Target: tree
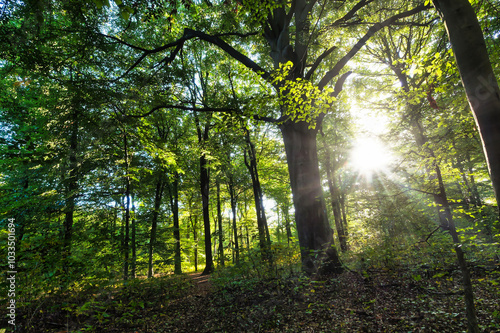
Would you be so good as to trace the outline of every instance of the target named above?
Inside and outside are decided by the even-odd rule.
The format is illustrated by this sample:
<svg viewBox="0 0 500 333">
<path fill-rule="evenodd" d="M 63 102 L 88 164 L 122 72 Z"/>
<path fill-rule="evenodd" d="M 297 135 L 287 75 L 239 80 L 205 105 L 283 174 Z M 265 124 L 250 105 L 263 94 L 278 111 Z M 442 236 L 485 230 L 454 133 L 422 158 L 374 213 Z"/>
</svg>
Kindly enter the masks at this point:
<svg viewBox="0 0 500 333">
<path fill-rule="evenodd" d="M 161 169 L 155 173 L 157 174 L 156 188 L 154 198 L 154 206 L 152 211 L 151 226 L 150 236 L 148 248 L 148 278 L 152 278 L 154 273 L 153 264 L 153 256 L 154 248 L 156 241 L 157 233 L 158 219 L 160 212 L 160 207 L 163 194 L 165 186 L 164 173 Z"/>
<path fill-rule="evenodd" d="M 435 150 L 435 146 L 429 139 L 425 132 L 425 127 L 422 120 L 424 107 L 423 96 L 427 97 L 425 102 L 429 103 L 429 107 L 435 110 L 440 109 L 432 95 L 432 83 L 427 87 L 427 94 L 419 94 L 418 90 L 422 89 L 421 85 L 425 82 L 419 75 L 408 76 L 408 67 L 412 58 L 423 52 L 432 26 L 424 29 L 420 29 L 415 32 L 415 28 L 411 26 L 398 36 L 392 31 L 378 38 L 379 46 L 379 51 L 370 50 L 371 54 L 385 65 L 389 67 L 398 80 L 401 87 L 404 112 L 403 118 L 409 123 L 410 130 L 419 149 L 419 153 L 424 159 L 426 175 L 429 179 L 429 187 L 424 191 L 432 196 L 439 215 L 439 227 L 450 234 L 455 245 L 455 251 L 462 274 L 469 332 L 479 332 L 473 294 L 472 285 L 470 274 L 452 213 L 452 210 L 445 185 L 442 168 L 440 164 L 440 157 Z M 433 81 L 432 75 L 427 74 L 426 81 Z M 411 43 L 404 43 L 404 41 L 411 41 Z"/>
<path fill-rule="evenodd" d="M 322 266 L 325 271 L 342 271 L 341 265 L 333 241 L 333 236 L 326 214 L 319 173 L 316 142 L 316 137 L 323 118 L 329 107 L 341 90 L 348 73 L 340 74 L 347 64 L 376 32 L 400 19 L 414 14 L 425 9 L 423 5 L 399 13 L 371 26 L 368 30 L 345 54 L 332 64 L 330 56 L 337 47 L 331 47 L 321 50 L 314 48 L 314 41 L 324 34 L 328 35 L 340 27 L 356 25 L 362 22 L 356 20 L 361 11 L 369 6 L 372 1 L 362 0 L 350 7 L 339 4 L 322 4 L 316 1 L 296 0 L 287 5 L 276 2 L 252 3 L 243 9 L 255 11 L 255 6 L 270 14 L 262 22 L 265 40 L 269 48 L 269 56 L 274 68 L 279 74 L 272 74 L 221 38 L 221 34 L 210 34 L 190 28 L 185 28 L 181 38 L 157 48 L 149 49 L 134 47 L 126 41 L 121 42 L 143 53 L 132 66 L 126 71 L 124 76 L 139 65 L 146 57 L 172 49 L 169 56 L 163 59 L 167 63 L 174 60 L 187 42 L 196 39 L 200 39 L 213 45 L 260 76 L 265 81 L 273 86 L 280 104 L 280 115 L 278 119 L 256 115 L 257 119 L 263 119 L 278 123 L 283 137 L 287 158 L 295 211 L 295 215 L 304 269 L 310 273 L 314 273 Z M 231 32 L 224 35 L 247 37 L 255 33 L 243 34 Z M 318 30 L 311 29 L 313 17 L 317 20 L 316 24 L 324 28 Z M 336 13 L 336 17 L 321 17 L 326 12 Z M 318 69 L 324 69 L 324 74 L 318 78 Z M 330 86 L 331 80 L 337 78 L 334 88 Z M 237 21 L 225 22 L 230 26 Z"/>
<path fill-rule="evenodd" d="M 207 157 L 207 152 L 204 151 L 209 137 L 210 124 L 208 119 L 203 128 L 197 115 L 195 115 L 198 140 L 202 150 L 199 158 L 200 176 L 200 180 L 199 182 L 202 200 L 202 207 L 204 227 L 205 249 L 206 265 L 203 274 L 209 274 L 214 270 L 211 245 L 211 231 L 210 226 L 209 203 L 209 190 L 210 174 L 209 163 Z"/>
<path fill-rule="evenodd" d="M 255 146 L 251 140 L 249 130 L 245 128 L 244 133 L 246 145 L 244 155 L 244 162 L 250 174 L 252 181 L 252 185 L 254 196 L 255 207 L 259 234 L 259 240 L 261 251 L 265 257 L 269 257 L 268 251 L 269 251 L 271 244 L 268 225 L 263 202 L 263 194 L 259 178 L 259 174 L 257 166 L 257 157 L 255 149 Z"/>
<path fill-rule="evenodd" d="M 500 90 L 490 62 L 483 34 L 474 10 L 468 0 L 433 0 L 434 6 L 444 21 L 453 50 L 464 88 L 480 134 L 497 202 L 500 202 Z"/>
</svg>

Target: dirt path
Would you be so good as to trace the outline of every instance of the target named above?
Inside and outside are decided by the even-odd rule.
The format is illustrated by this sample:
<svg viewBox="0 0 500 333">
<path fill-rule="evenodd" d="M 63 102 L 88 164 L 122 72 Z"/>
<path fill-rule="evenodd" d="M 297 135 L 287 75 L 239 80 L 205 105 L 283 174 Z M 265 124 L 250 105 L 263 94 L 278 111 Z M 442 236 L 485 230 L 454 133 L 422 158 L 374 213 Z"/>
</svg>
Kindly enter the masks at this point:
<svg viewBox="0 0 500 333">
<path fill-rule="evenodd" d="M 195 273 L 191 273 L 187 275 L 196 283 L 194 284 L 198 287 L 198 292 L 197 294 L 201 295 L 205 295 L 210 292 L 212 286 L 210 280 L 210 275 L 200 275 L 203 273 L 197 272 Z"/>
</svg>

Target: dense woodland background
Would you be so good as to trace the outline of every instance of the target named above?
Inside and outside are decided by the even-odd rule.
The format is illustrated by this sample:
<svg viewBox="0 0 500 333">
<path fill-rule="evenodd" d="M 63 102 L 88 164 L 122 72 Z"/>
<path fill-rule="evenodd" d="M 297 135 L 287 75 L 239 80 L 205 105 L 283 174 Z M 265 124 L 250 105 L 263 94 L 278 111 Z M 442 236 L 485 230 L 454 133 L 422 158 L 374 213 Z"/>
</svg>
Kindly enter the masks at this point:
<svg viewBox="0 0 500 333">
<path fill-rule="evenodd" d="M 0 3 L 0 233 L 2 268 L 7 271 L 8 218 L 16 222 L 17 326 L 8 325 L 3 301 L 1 327 L 18 332 L 416 332 L 500 332 L 499 290 L 500 276 L 500 228 L 498 207 L 477 127 L 467 99 L 444 23 L 430 1 L 391 0 L 311 1 L 72 0 L 68 1 L 31 0 Z M 495 77 L 500 75 L 500 2 L 496 0 L 470 0 L 480 25 Z M 198 283 L 189 273 L 211 274 L 209 282 Z M 1 279 L 2 297 L 9 283 Z M 460 253 L 465 254 L 466 265 L 460 265 Z M 472 290 L 464 276 L 471 273 Z"/>
</svg>

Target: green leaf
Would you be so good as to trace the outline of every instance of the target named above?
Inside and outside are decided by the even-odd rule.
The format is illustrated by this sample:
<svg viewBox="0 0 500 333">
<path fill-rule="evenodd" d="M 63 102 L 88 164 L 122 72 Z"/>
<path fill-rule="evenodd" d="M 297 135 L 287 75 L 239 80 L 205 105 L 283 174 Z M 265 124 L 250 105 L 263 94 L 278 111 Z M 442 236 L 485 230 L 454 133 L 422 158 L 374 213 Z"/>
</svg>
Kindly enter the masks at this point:
<svg viewBox="0 0 500 333">
<path fill-rule="evenodd" d="M 130 14 L 132 14 L 127 10 L 123 10 L 123 8 L 120 12 L 120 14 L 124 20 L 128 20 L 130 18 Z"/>
<path fill-rule="evenodd" d="M 93 0 L 98 9 L 102 9 L 103 5 L 103 1 L 101 0 Z"/>
</svg>

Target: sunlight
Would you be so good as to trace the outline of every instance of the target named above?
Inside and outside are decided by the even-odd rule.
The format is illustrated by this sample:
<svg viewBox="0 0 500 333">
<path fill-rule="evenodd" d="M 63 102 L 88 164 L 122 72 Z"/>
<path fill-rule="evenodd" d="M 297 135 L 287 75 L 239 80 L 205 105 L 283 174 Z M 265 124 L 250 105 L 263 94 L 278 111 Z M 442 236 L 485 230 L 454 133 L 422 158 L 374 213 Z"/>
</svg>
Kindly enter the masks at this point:
<svg viewBox="0 0 500 333">
<path fill-rule="evenodd" d="M 350 164 L 361 174 L 368 175 L 378 172 L 385 172 L 393 159 L 392 155 L 385 145 L 381 141 L 375 137 L 363 137 L 356 140 L 356 141 L 350 155 Z"/>
</svg>

